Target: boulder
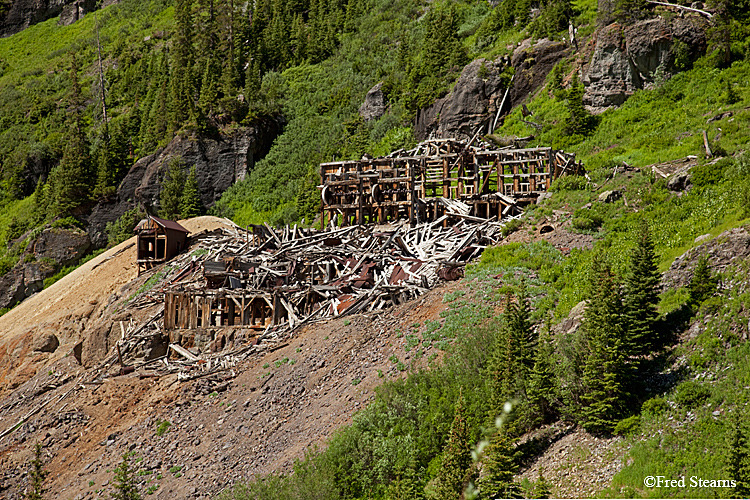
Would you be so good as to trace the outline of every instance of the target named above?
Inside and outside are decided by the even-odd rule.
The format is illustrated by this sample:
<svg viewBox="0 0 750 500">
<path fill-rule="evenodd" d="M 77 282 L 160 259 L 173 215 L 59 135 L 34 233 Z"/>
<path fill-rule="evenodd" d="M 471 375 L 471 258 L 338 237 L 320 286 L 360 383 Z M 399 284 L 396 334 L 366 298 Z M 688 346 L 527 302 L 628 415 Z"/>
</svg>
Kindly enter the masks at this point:
<svg viewBox="0 0 750 500">
<path fill-rule="evenodd" d="M 59 341 L 56 335 L 50 332 L 45 332 L 35 338 L 32 347 L 33 351 L 51 353 L 55 351 L 59 346 Z"/>
<path fill-rule="evenodd" d="M 600 202 L 607 203 L 611 203 L 621 198 L 622 193 L 618 190 L 611 190 L 609 191 L 605 191 L 599 194 L 598 199 Z"/>
<path fill-rule="evenodd" d="M 510 103 L 506 103 L 505 111 L 522 103 L 527 97 L 545 84 L 547 75 L 559 61 L 571 53 L 571 47 L 559 41 L 551 41 L 545 38 L 538 41 L 532 45 L 530 40 L 525 40 L 513 52 L 511 63 L 515 71 L 515 77 L 509 95 Z"/>
<path fill-rule="evenodd" d="M 667 182 L 667 188 L 672 191 L 683 191 L 690 185 L 691 181 L 691 175 L 687 172 L 684 172 L 671 176 Z"/>
<path fill-rule="evenodd" d="M 33 244 L 33 251 L 37 261 L 44 259 L 50 259 L 56 262 L 61 267 L 73 265 L 80 259 L 91 246 L 91 240 L 88 234 L 82 230 L 61 228 L 50 228 L 43 231 Z"/>
<path fill-rule="evenodd" d="M 383 83 L 381 82 L 370 89 L 366 95 L 365 100 L 359 109 L 360 116 L 366 121 L 370 121 L 381 117 L 387 111 L 387 103 L 382 88 Z"/>
<path fill-rule="evenodd" d="M 692 277 L 698 259 L 706 253 L 709 257 L 709 264 L 712 272 L 716 273 L 725 271 L 729 266 L 750 260 L 750 232 L 748 226 L 744 226 L 725 231 L 715 238 L 706 240 L 702 238 L 703 243 L 689 250 L 674 260 L 669 269 L 662 276 L 662 286 L 666 289 L 675 289 L 687 285 Z"/>
<path fill-rule="evenodd" d="M 11 307 L 26 298 L 24 277 L 23 272 L 20 268 L 17 267 L 12 269 L 7 273 L 0 277 L 0 309 Z"/>
<path fill-rule="evenodd" d="M 588 66 L 584 69 L 583 82 L 585 86 L 584 102 L 593 112 L 599 112 L 611 106 L 619 106 L 637 90 L 651 88 L 669 78 L 681 70 L 676 65 L 674 45 L 679 42 L 685 45 L 685 52 L 694 61 L 706 51 L 706 31 L 709 23 L 701 17 L 689 15 L 682 18 L 678 17 L 668 20 L 660 18 L 641 21 L 629 26 L 624 26 L 614 23 L 597 30 L 594 36 L 595 48 Z"/>
</svg>

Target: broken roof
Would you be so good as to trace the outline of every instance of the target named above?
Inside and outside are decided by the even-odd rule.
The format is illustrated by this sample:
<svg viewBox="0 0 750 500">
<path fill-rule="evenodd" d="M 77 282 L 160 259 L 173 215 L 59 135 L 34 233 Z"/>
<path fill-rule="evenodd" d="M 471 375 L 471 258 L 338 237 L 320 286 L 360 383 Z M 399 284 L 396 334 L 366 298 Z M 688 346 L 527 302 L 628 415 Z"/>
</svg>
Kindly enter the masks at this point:
<svg viewBox="0 0 750 500">
<path fill-rule="evenodd" d="M 144 219 L 136 226 L 134 230 L 136 232 L 145 228 L 146 224 L 149 219 L 153 221 L 158 225 L 166 229 L 189 233 L 190 231 L 186 229 L 176 222 L 174 221 L 163 219 L 153 216 L 148 215 L 146 219 Z"/>
</svg>

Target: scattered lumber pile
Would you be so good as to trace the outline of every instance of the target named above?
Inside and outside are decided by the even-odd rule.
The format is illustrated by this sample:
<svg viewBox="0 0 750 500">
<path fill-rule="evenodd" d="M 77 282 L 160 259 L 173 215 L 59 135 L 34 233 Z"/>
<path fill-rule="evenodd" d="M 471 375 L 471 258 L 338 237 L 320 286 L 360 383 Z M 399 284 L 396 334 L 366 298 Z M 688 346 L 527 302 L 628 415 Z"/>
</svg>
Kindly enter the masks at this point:
<svg viewBox="0 0 750 500">
<path fill-rule="evenodd" d="M 129 303 L 128 307 L 140 309 L 159 304 L 149 320 L 137 326 L 121 324 L 122 338 L 98 371 L 99 377 L 131 373 L 135 367 L 141 376 L 154 376 L 177 372 L 180 380 L 225 374 L 231 378 L 233 367 L 252 353 L 275 348 L 285 342 L 294 330 L 307 323 L 390 307 L 424 294 L 442 280 L 459 279 L 467 262 L 480 255 L 485 248 L 501 240 L 502 223 L 465 216 L 468 209 L 457 200 L 447 200 L 450 215 L 411 227 L 405 222 L 390 226 L 353 226 L 322 231 L 289 226 L 280 231 L 266 225 L 244 228 L 231 224 L 230 228 L 197 235 L 191 252 L 181 255 L 153 274 L 143 287 L 144 291 Z M 158 336 L 168 337 L 168 351 L 161 356 L 130 365 L 140 345 Z"/>
</svg>

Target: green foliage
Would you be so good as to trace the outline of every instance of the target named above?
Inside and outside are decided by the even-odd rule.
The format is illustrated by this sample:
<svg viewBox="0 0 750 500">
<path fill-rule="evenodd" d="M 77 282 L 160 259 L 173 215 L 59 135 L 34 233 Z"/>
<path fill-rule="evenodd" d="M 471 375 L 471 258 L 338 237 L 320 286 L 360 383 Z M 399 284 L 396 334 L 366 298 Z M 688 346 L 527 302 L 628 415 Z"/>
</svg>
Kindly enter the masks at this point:
<svg viewBox="0 0 750 500">
<path fill-rule="evenodd" d="M 45 491 L 43 487 L 43 483 L 49 472 L 44 469 L 44 465 L 42 459 L 42 444 L 37 442 L 34 449 L 34 458 L 30 462 L 31 468 L 28 475 L 29 479 L 29 484 L 25 493 L 23 493 L 20 497 L 26 500 L 43 500 Z"/>
<path fill-rule="evenodd" d="M 582 414 L 583 426 L 588 430 L 598 432 L 611 432 L 625 409 L 624 405 L 626 394 L 626 366 L 625 321 L 619 283 L 609 266 L 596 258 L 592 267 L 591 301 L 585 312 L 583 325 L 588 343 L 588 351 L 583 372 L 583 384 L 586 390 L 582 397 L 583 403 Z"/>
<path fill-rule="evenodd" d="M 434 500 L 449 500 L 459 497 L 463 491 L 471 463 L 471 445 L 469 441 L 469 430 L 467 424 L 465 412 L 465 400 L 460 393 L 454 411 L 453 422 L 450 429 L 448 442 L 442 456 L 439 469 L 435 480 L 429 485 L 427 498 Z"/>
<path fill-rule="evenodd" d="M 156 424 L 156 428 L 155 432 L 156 436 L 161 437 L 167 433 L 169 429 L 169 428 L 172 424 L 169 421 L 157 419 Z"/>
<path fill-rule="evenodd" d="M 159 213 L 160 217 L 170 220 L 176 220 L 180 217 L 182 196 L 185 185 L 185 177 L 183 171 L 183 162 L 176 158 L 171 160 L 161 185 L 161 189 L 159 199 Z"/>
<path fill-rule="evenodd" d="M 654 249 L 654 245 L 647 222 L 643 221 L 637 230 L 635 237 L 636 244 L 631 253 L 630 258 L 629 271 L 625 278 L 624 295 L 625 322 L 627 330 L 626 346 L 629 356 L 638 356 L 650 354 L 658 344 L 655 325 L 658 317 L 657 308 L 659 300 L 659 291 L 661 276 L 658 270 L 657 259 Z"/>
<path fill-rule="evenodd" d="M 639 431 L 641 422 L 639 415 L 634 415 L 619 421 L 615 426 L 613 432 L 616 435 L 626 436 L 634 434 Z"/>
<path fill-rule="evenodd" d="M 109 495 L 115 500 L 139 500 L 141 499 L 136 482 L 135 475 L 135 470 L 131 468 L 130 461 L 133 455 L 132 452 L 126 452 L 122 457 L 121 461 L 118 466 L 114 469 L 114 478 L 113 480 L 114 492 Z"/>
<path fill-rule="evenodd" d="M 694 381 L 687 381 L 680 384 L 676 389 L 675 400 L 679 405 L 687 409 L 694 409 L 704 403 L 711 396 L 711 391 L 709 388 Z"/>
<path fill-rule="evenodd" d="M 665 399 L 660 397 L 656 397 L 650 399 L 643 403 L 641 408 L 641 412 L 645 415 L 649 415 L 653 417 L 656 417 L 665 413 L 669 409 L 669 405 Z"/>
<path fill-rule="evenodd" d="M 133 232 L 136 225 L 147 215 L 138 205 L 124 213 L 113 223 L 107 223 L 105 231 L 108 236 L 108 246 L 115 246 L 133 236 Z"/>
<path fill-rule="evenodd" d="M 492 437 L 489 445 L 485 450 L 485 456 L 483 462 L 483 474 L 478 483 L 479 495 L 480 499 L 511 498 L 520 498 L 518 485 L 514 481 L 514 475 L 517 469 L 514 459 L 514 451 L 510 440 L 503 431 L 499 430 Z"/>
<path fill-rule="evenodd" d="M 728 447 L 728 453 L 726 457 L 726 471 L 729 477 L 733 478 L 737 482 L 734 491 L 734 495 L 739 498 L 750 496 L 750 444 L 748 443 L 747 428 L 745 424 L 741 418 L 735 416 L 730 423 L 731 427 L 729 432 Z"/>
<path fill-rule="evenodd" d="M 180 218 L 187 219 L 201 215 L 204 211 L 203 205 L 200 198 L 199 188 L 196 177 L 196 169 L 194 165 L 190 170 L 186 179 L 179 204 L 180 214 Z"/>
<path fill-rule="evenodd" d="M 687 287 L 689 294 L 689 303 L 694 307 L 698 306 L 711 297 L 715 292 L 720 278 L 712 273 L 709 266 L 709 258 L 708 254 L 704 254 L 698 259 L 690 281 Z"/>
</svg>

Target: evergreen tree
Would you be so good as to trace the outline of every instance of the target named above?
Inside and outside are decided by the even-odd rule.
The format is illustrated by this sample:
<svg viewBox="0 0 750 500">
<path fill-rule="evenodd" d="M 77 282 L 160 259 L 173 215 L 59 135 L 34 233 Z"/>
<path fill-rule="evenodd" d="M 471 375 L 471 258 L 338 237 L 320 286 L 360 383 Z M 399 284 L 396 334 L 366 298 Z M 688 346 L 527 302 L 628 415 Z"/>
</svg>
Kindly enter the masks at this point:
<svg viewBox="0 0 750 500">
<path fill-rule="evenodd" d="M 191 0 L 175 0 L 175 9 L 174 13 L 176 30 L 173 37 L 172 62 L 172 69 L 170 81 L 169 108 L 169 129 L 173 133 L 181 127 L 186 121 L 195 119 L 194 98 L 194 83 L 192 73 L 194 61 L 192 5 Z"/>
<path fill-rule="evenodd" d="M 655 346 L 656 334 L 654 327 L 658 316 L 657 308 L 659 299 L 659 285 L 661 276 L 658 270 L 654 246 L 647 223 L 644 219 L 638 230 L 636 238 L 636 245 L 630 256 L 630 268 L 625 280 L 624 300 L 625 318 L 628 332 L 627 349 L 631 355 L 635 356 L 651 353 Z"/>
<path fill-rule="evenodd" d="M 110 493 L 111 498 L 115 500 L 141 500 L 135 480 L 135 470 L 130 467 L 130 462 L 131 452 L 127 452 L 122 456 L 122 460 L 118 466 L 114 469 L 115 475 L 113 483 L 115 489 L 114 493 Z"/>
<path fill-rule="evenodd" d="M 22 498 L 26 500 L 42 500 L 44 493 L 43 483 L 49 472 L 44 469 L 42 459 L 42 445 L 38 441 L 35 445 L 35 457 L 30 461 L 31 469 L 29 472 L 29 486 L 24 494 L 22 494 Z"/>
<path fill-rule="evenodd" d="M 720 278 L 712 273 L 709 264 L 709 258 L 708 254 L 703 254 L 699 259 L 697 263 L 692 277 L 687 287 L 689 294 L 689 303 L 691 307 L 696 308 L 715 293 Z"/>
<path fill-rule="evenodd" d="M 201 215 L 203 212 L 203 206 L 200 198 L 200 194 L 196 176 L 196 168 L 194 165 L 190 170 L 185 183 L 180 200 L 180 217 L 184 219 L 195 217 Z"/>
<path fill-rule="evenodd" d="M 534 427 L 552 421 L 556 415 L 556 411 L 553 405 L 556 393 L 556 379 L 552 363 L 553 349 L 549 336 L 550 327 L 549 322 L 547 328 L 540 338 L 535 354 L 534 365 L 530 373 L 527 391 L 530 417 L 530 426 Z"/>
<path fill-rule="evenodd" d="M 537 340 L 531 319 L 530 301 L 528 295 L 528 291 L 525 280 L 522 277 L 515 303 L 511 304 L 509 308 L 509 327 L 512 334 L 518 350 L 517 354 L 526 371 L 530 370 L 533 366 L 534 362 L 534 350 L 536 346 Z"/>
<path fill-rule="evenodd" d="M 517 399 L 523 387 L 523 377 L 522 350 L 520 346 L 519 335 L 512 328 L 515 310 L 511 293 L 506 298 L 506 308 L 501 325 L 496 335 L 488 360 L 486 377 L 490 386 L 490 401 L 488 419 L 493 423 L 506 402 Z M 512 421 L 507 424 L 510 428 L 514 425 Z"/>
<path fill-rule="evenodd" d="M 595 432 L 610 432 L 623 413 L 623 404 L 626 394 L 624 389 L 626 382 L 622 304 L 619 284 L 609 266 L 596 257 L 594 262 L 591 300 L 585 312 L 583 326 L 586 330 L 589 354 L 584 367 L 583 382 L 586 391 L 583 396 L 582 423 L 587 430 Z"/>
<path fill-rule="evenodd" d="M 540 471 L 538 479 L 534 485 L 533 497 L 539 499 L 543 499 L 550 498 L 552 494 L 549 484 Z"/>
<path fill-rule="evenodd" d="M 430 496 L 433 500 L 454 500 L 461 496 L 466 478 L 472 463 L 471 456 L 471 447 L 469 443 L 469 430 L 465 413 L 465 398 L 460 394 L 455 407 L 454 416 L 449 435 L 449 440 L 444 451 L 440 467 L 435 481 L 434 488 Z"/>
<path fill-rule="evenodd" d="M 584 87 L 579 78 L 577 73 L 575 73 L 572 80 L 569 88 L 566 93 L 566 103 L 569 114 L 568 133 L 575 134 L 586 135 L 593 129 L 593 118 L 589 112 L 584 108 L 583 101 Z"/>
<path fill-rule="evenodd" d="M 735 416 L 731 422 L 731 429 L 729 434 L 728 451 L 726 465 L 726 471 L 729 477 L 735 481 L 734 494 L 734 498 L 746 498 L 750 497 L 750 449 L 747 438 L 742 427 L 743 420 Z"/>
<path fill-rule="evenodd" d="M 181 212 L 180 207 L 185 180 L 182 168 L 182 161 L 176 158 L 171 160 L 167 171 L 161 186 L 159 202 L 159 216 L 166 219 L 175 220 L 179 217 Z"/>
<path fill-rule="evenodd" d="M 205 64 L 205 68 L 203 74 L 200 92 L 199 105 L 200 110 L 207 116 L 211 116 L 215 114 L 215 108 L 219 95 L 219 88 L 218 81 L 220 78 L 220 66 L 214 54 L 210 54 L 206 57 Z"/>
<path fill-rule="evenodd" d="M 492 438 L 489 445 L 485 451 L 482 474 L 478 482 L 479 498 L 483 500 L 491 500 L 497 498 L 521 498 L 519 486 L 513 480 L 517 467 L 513 458 L 514 450 L 507 435 L 503 430 L 499 430 Z"/>
<path fill-rule="evenodd" d="M 78 69 L 76 57 L 73 53 L 70 73 L 71 83 L 71 88 L 68 101 L 69 105 L 68 111 L 69 131 L 65 138 L 65 144 L 61 161 L 50 173 L 49 181 L 50 187 L 50 202 L 49 207 L 51 215 L 63 217 L 70 215 L 73 210 L 89 200 L 92 186 L 92 179 L 88 145 L 83 128 L 82 119 L 83 99 L 78 77 Z"/>
</svg>

